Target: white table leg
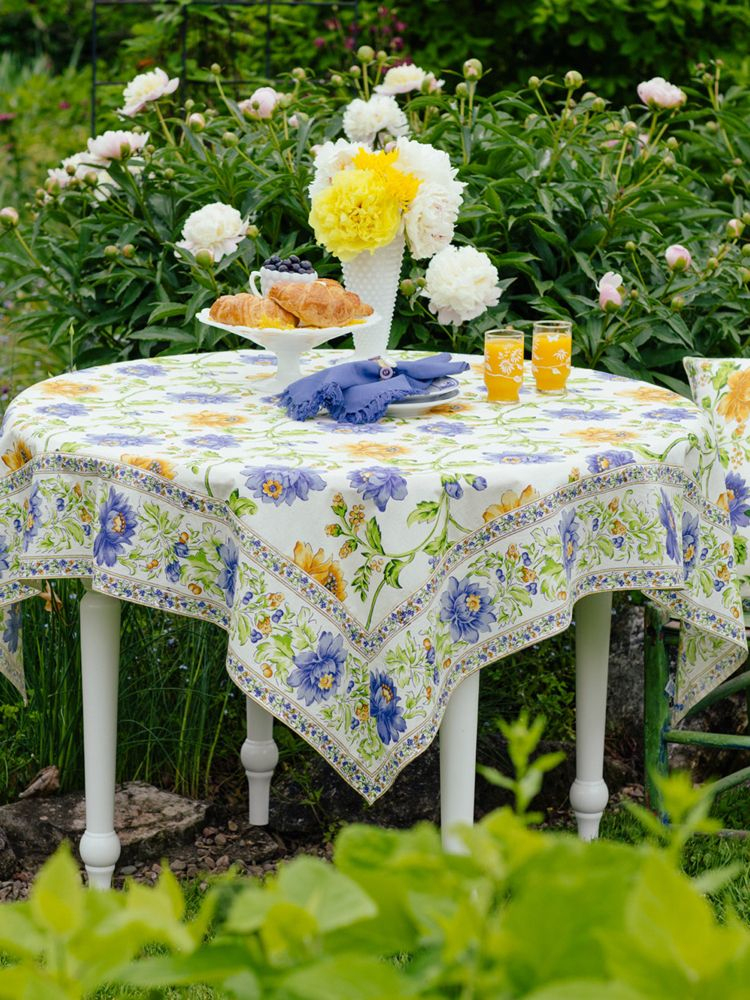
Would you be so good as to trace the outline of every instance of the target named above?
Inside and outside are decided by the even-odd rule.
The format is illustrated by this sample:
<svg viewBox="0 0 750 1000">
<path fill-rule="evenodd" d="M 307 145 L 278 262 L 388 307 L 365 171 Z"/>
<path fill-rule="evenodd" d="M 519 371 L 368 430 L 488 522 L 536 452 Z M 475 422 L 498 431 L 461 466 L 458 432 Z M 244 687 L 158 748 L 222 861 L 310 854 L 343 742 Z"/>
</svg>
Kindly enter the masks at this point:
<svg viewBox="0 0 750 1000">
<path fill-rule="evenodd" d="M 576 816 L 579 837 L 584 840 L 594 840 L 598 835 L 599 823 L 608 799 L 608 790 L 603 778 L 603 766 L 612 594 L 599 593 L 582 598 L 575 607 L 576 637 L 576 778 L 570 790 L 570 801 Z"/>
<path fill-rule="evenodd" d="M 274 717 L 255 701 L 247 697 L 246 702 L 247 724 L 247 736 L 241 749 L 240 757 L 247 775 L 249 790 L 249 822 L 254 825 L 265 826 L 269 821 L 270 784 L 278 758 L 278 750 L 273 738 L 273 727 Z"/>
<path fill-rule="evenodd" d="M 465 853 L 466 847 L 451 829 L 458 823 L 473 825 L 475 788 L 477 724 L 479 688 L 479 670 L 464 679 L 451 696 L 440 727 L 440 782 L 442 843 L 445 850 L 450 853 Z"/>
<path fill-rule="evenodd" d="M 109 888 L 115 864 L 120 854 L 120 841 L 114 830 L 114 806 L 118 678 L 121 604 L 118 599 L 92 591 L 85 594 L 80 605 L 81 647 L 85 774 L 86 829 L 82 837 L 79 850 L 87 871 L 89 886 L 101 889 Z"/>
</svg>

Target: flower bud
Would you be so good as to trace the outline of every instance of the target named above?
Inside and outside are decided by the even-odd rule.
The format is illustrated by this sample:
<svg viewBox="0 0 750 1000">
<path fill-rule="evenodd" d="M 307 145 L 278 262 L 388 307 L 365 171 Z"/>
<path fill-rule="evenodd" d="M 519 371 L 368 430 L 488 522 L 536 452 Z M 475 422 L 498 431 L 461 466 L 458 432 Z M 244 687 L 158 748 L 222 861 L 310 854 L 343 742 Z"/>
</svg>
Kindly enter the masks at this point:
<svg viewBox="0 0 750 1000">
<path fill-rule="evenodd" d="M 426 280 L 422 275 L 415 280 L 415 283 L 418 289 L 423 289 L 426 285 Z"/>
<path fill-rule="evenodd" d="M 233 132 L 228 131 L 222 134 L 222 142 L 225 146 L 232 147 L 237 146 L 239 142 L 238 136 Z"/>
<path fill-rule="evenodd" d="M 570 70 L 565 74 L 564 81 L 565 86 L 569 89 L 576 89 L 581 86 L 583 82 L 583 78 L 579 71 Z"/>
<path fill-rule="evenodd" d="M 717 258 L 714 256 L 710 256 L 706 262 L 706 266 L 708 270 L 714 270 L 717 268 L 719 263 Z"/>
<path fill-rule="evenodd" d="M 530 89 L 535 90 L 540 88 L 542 82 L 538 76 L 533 75 L 528 78 L 527 84 Z"/>
<path fill-rule="evenodd" d="M 293 95 L 288 93 L 280 94 L 277 102 L 280 107 L 285 109 L 290 107 L 293 101 Z"/>
<path fill-rule="evenodd" d="M 601 97 L 596 97 L 592 102 L 591 106 L 593 111 L 600 113 L 606 110 L 606 103 L 605 99 Z"/>
<path fill-rule="evenodd" d="M 105 247 L 103 253 L 104 257 L 108 259 L 112 259 L 118 256 L 119 252 L 119 248 L 115 245 L 110 244 Z"/>
<path fill-rule="evenodd" d="M 0 211 L 0 224 L 8 228 L 15 228 L 19 223 L 19 213 L 13 206 L 5 206 Z"/>
<path fill-rule="evenodd" d="M 726 226 L 727 235 L 731 238 L 738 238 L 741 236 L 745 226 L 744 222 L 740 219 L 736 218 L 731 218 Z"/>
<path fill-rule="evenodd" d="M 84 182 L 87 186 L 92 188 L 97 186 L 98 178 L 96 171 L 88 171 L 84 177 Z"/>
<path fill-rule="evenodd" d="M 51 196 L 57 196 L 60 192 L 60 185 L 58 181 L 52 178 L 48 178 L 44 184 L 44 188 L 47 193 Z"/>
<path fill-rule="evenodd" d="M 750 224 L 750 212 L 744 212 L 742 216 L 741 217 L 741 221 L 746 225 Z"/>
<path fill-rule="evenodd" d="M 622 294 L 620 288 L 612 284 L 602 284 L 599 290 L 599 304 L 601 309 L 606 313 L 611 313 L 616 311 L 622 306 L 623 302 Z"/>
<path fill-rule="evenodd" d="M 132 131 L 136 134 L 143 134 L 144 131 L 143 126 L 139 125 L 134 125 L 132 129 Z"/>
<path fill-rule="evenodd" d="M 735 157 L 732 161 L 733 166 L 738 167 L 742 166 L 743 164 L 743 160 L 739 157 Z"/>
<path fill-rule="evenodd" d="M 306 74 L 305 70 L 301 67 L 294 67 L 291 72 L 292 78 L 298 81 L 304 81 L 306 78 Z"/>
<path fill-rule="evenodd" d="M 399 287 L 402 294 L 409 297 L 415 294 L 416 290 L 416 283 L 411 279 L 407 278 L 402 280 Z"/>
<path fill-rule="evenodd" d="M 591 91 L 587 91 L 582 95 L 581 100 L 593 100 L 597 97 L 596 93 Z"/>
<path fill-rule="evenodd" d="M 747 243 L 742 246 L 741 251 L 742 256 L 746 257 L 750 256 L 750 243 Z"/>
<path fill-rule="evenodd" d="M 679 147 L 679 142 L 676 137 L 670 136 L 666 142 L 667 148 L 672 151 L 676 151 Z"/>
<path fill-rule="evenodd" d="M 685 304 L 685 300 L 683 296 L 679 295 L 675 295 L 672 299 L 670 303 L 670 308 L 675 312 L 679 312 L 684 308 Z"/>
<path fill-rule="evenodd" d="M 255 225 L 250 225 L 247 227 L 246 236 L 249 238 L 254 239 L 258 237 L 260 232 L 258 227 Z"/>
<path fill-rule="evenodd" d="M 196 112 L 189 115 L 187 121 L 188 127 L 193 131 L 199 133 L 205 129 L 206 123 L 205 117 L 201 114 Z"/>
<path fill-rule="evenodd" d="M 670 153 L 666 153 L 662 158 L 662 162 L 666 169 L 670 169 L 675 166 L 676 161 L 674 156 Z"/>
<path fill-rule="evenodd" d="M 674 271 L 683 271 L 688 269 L 692 262 L 691 254 L 687 248 L 679 244 L 674 244 L 667 247 L 665 254 L 666 263 L 669 268 Z"/>
<path fill-rule="evenodd" d="M 537 113 L 532 112 L 525 118 L 524 124 L 526 128 L 531 128 L 538 119 L 539 117 Z"/>
<path fill-rule="evenodd" d="M 333 74 L 331 77 L 331 84 L 335 86 L 341 86 L 343 83 L 343 78 L 338 74 Z"/>
<path fill-rule="evenodd" d="M 76 172 L 76 168 L 72 164 L 68 164 L 65 168 L 66 172 L 69 176 L 73 176 Z"/>
<path fill-rule="evenodd" d="M 456 96 L 463 99 L 469 96 L 469 90 L 467 84 L 464 82 L 460 82 L 456 85 L 455 92 Z"/>
<path fill-rule="evenodd" d="M 718 122 L 711 120 L 706 123 L 706 129 L 710 132 L 714 132 L 712 133 L 718 132 L 719 128 Z"/>
<path fill-rule="evenodd" d="M 206 119 L 212 119 L 216 117 L 218 113 L 215 108 L 205 108 L 205 115 Z"/>
<path fill-rule="evenodd" d="M 184 108 L 186 112 L 190 112 L 193 108 L 195 106 L 195 102 L 192 98 L 188 98 L 184 104 Z"/>
<path fill-rule="evenodd" d="M 130 259 L 134 257 L 136 250 L 135 246 L 131 243 L 127 243 L 129 244 L 124 245 L 122 249 L 123 256 L 128 259 Z"/>
<path fill-rule="evenodd" d="M 707 86 L 713 85 L 714 81 L 712 74 L 706 72 L 702 76 L 702 83 Z"/>
<path fill-rule="evenodd" d="M 221 75 L 222 69 L 219 64 L 214 62 L 210 68 L 210 72 L 215 76 Z"/>
<path fill-rule="evenodd" d="M 723 68 L 725 64 L 723 59 L 721 58 L 716 58 L 715 60 L 715 64 L 717 68 Z"/>
<path fill-rule="evenodd" d="M 155 147 L 153 144 L 149 144 L 144 147 L 144 151 L 148 156 L 152 156 L 155 151 Z"/>
<path fill-rule="evenodd" d="M 164 171 L 164 178 L 171 181 L 175 177 L 175 172 L 173 168 L 167 167 Z"/>
<path fill-rule="evenodd" d="M 474 80 L 481 78 L 483 71 L 482 63 L 477 58 L 472 58 L 465 61 L 463 65 L 463 70 L 464 78 Z"/>
<path fill-rule="evenodd" d="M 722 175 L 721 182 L 726 186 L 731 186 L 734 182 L 734 177 L 730 172 L 726 172 Z"/>
<path fill-rule="evenodd" d="M 634 121 L 629 121 L 624 124 L 622 129 L 623 135 L 629 137 L 633 137 L 637 135 L 639 130 L 637 125 Z"/>
<path fill-rule="evenodd" d="M 381 49 L 377 51 L 376 55 L 378 63 L 385 63 L 388 58 L 388 54 L 385 50 Z"/>
<path fill-rule="evenodd" d="M 43 188 L 38 188 L 35 192 L 35 198 L 37 202 L 46 200 L 46 193 Z"/>
<path fill-rule="evenodd" d="M 195 261 L 200 267 L 208 269 L 213 265 L 213 255 L 208 249 L 200 249 L 195 255 Z"/>
<path fill-rule="evenodd" d="M 359 66 L 353 64 L 349 70 L 350 75 L 354 77 L 359 77 L 361 74 L 361 70 Z"/>
<path fill-rule="evenodd" d="M 638 289 L 634 288 L 629 291 L 629 298 L 634 301 L 639 300 L 639 293 Z"/>
<path fill-rule="evenodd" d="M 740 276 L 743 283 L 746 284 L 750 283 L 750 269 L 744 267 L 740 269 Z"/>
<path fill-rule="evenodd" d="M 637 247 L 636 243 L 631 240 L 625 243 L 625 248 L 627 252 L 633 253 L 636 251 Z"/>
<path fill-rule="evenodd" d="M 375 57 L 375 53 L 372 47 L 368 45 L 361 45 L 357 51 L 357 57 L 362 63 L 367 64 L 371 63 Z"/>
</svg>

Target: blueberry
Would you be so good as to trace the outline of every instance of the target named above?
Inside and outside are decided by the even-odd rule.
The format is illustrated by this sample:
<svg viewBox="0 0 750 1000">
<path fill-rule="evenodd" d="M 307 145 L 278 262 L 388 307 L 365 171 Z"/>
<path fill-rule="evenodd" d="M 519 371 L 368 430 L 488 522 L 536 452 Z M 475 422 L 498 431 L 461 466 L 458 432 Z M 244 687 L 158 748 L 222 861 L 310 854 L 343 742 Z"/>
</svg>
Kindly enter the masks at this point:
<svg viewBox="0 0 750 1000">
<path fill-rule="evenodd" d="M 266 270 L 276 271 L 278 268 L 276 264 L 271 263 L 267 263 L 263 265 Z"/>
<path fill-rule="evenodd" d="M 289 266 L 285 263 L 280 263 L 278 266 L 277 270 L 282 273 L 286 273 L 290 270 Z"/>
<path fill-rule="evenodd" d="M 289 258 L 289 262 L 293 264 L 297 264 L 300 262 L 300 258 L 296 255 L 291 255 Z"/>
<path fill-rule="evenodd" d="M 305 260 L 301 262 L 302 269 L 303 267 L 305 271 L 311 271 L 313 270 L 313 266 L 311 262 Z"/>
<path fill-rule="evenodd" d="M 295 273 L 299 274 L 303 273 L 302 269 L 298 263 L 292 264 L 292 268 Z"/>
<path fill-rule="evenodd" d="M 277 263 L 277 265 L 280 261 L 280 259 L 278 255 L 272 255 L 269 259 L 271 263 Z"/>
</svg>

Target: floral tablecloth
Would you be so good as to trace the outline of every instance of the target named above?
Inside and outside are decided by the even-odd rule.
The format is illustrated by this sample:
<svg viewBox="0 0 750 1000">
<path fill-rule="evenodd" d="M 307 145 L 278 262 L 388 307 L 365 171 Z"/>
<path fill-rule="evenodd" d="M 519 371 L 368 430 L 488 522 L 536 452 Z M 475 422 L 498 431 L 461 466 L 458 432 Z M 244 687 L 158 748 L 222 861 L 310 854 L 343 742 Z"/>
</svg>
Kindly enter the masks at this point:
<svg viewBox="0 0 750 1000">
<path fill-rule="evenodd" d="M 668 390 L 600 373 L 575 369 L 563 398 L 536 394 L 528 370 L 519 405 L 499 406 L 486 403 L 479 358 L 472 357 L 458 398 L 411 419 L 389 417 L 369 427 L 338 426 L 326 415 L 302 424 L 291 421 L 262 391 L 272 360 L 259 352 L 241 350 L 100 367 L 48 380 L 25 391 L 9 406 L 0 437 L 0 591 L 3 672 L 22 689 L 18 600 L 38 592 L 37 579 L 87 577 L 95 589 L 119 598 L 213 621 L 229 633 L 227 668 L 235 683 L 312 744 L 369 801 L 384 793 L 404 765 L 432 742 L 451 693 L 464 675 L 568 627 L 576 599 L 600 590 L 642 589 L 684 622 L 674 694 L 675 718 L 736 668 L 746 650 L 738 594 L 733 579 L 732 537 L 726 512 L 717 502 L 725 486 L 708 415 Z M 318 351 L 306 358 L 309 371 L 343 357 L 342 352 Z"/>
</svg>

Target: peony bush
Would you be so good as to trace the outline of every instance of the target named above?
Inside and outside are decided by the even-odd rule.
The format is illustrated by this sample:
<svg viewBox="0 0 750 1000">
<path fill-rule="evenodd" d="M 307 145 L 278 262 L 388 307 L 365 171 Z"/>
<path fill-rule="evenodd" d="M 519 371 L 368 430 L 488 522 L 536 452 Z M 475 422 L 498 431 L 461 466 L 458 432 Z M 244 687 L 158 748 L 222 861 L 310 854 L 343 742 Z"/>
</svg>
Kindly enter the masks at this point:
<svg viewBox="0 0 750 1000">
<path fill-rule="evenodd" d="M 421 180 L 401 216 L 382 220 L 383 227 L 405 225 L 407 250 L 392 337 L 394 345 L 479 352 L 484 329 L 508 321 L 522 325 L 538 317 L 573 319 L 575 362 L 684 388 L 679 363 L 684 354 L 742 354 L 750 268 L 748 171 L 743 153 L 750 148 L 750 92 L 738 86 L 724 88 L 720 65 L 699 66 L 691 81 L 635 80 L 627 107 L 614 107 L 573 69 L 561 79 L 531 77 L 524 88 L 491 92 L 480 61 L 468 58 L 454 84 L 417 65 L 393 66 L 384 54 L 362 45 L 350 67 L 315 81 L 303 67 L 235 102 L 225 91 L 219 66 L 212 67 L 216 92 L 206 105 L 177 101 L 178 81 L 156 68 L 129 82 L 121 99 L 120 120 L 50 171 L 18 220 L 0 212 L 0 278 L 15 330 L 43 341 L 61 368 L 236 344 L 231 335 L 199 325 L 194 317 L 213 297 L 246 287 L 249 273 L 270 253 L 306 255 L 321 274 L 340 277 L 340 264 L 316 242 L 310 201 L 336 184 L 351 185 L 354 172 L 343 170 L 361 146 L 384 158 L 397 149 L 399 166 Z M 341 190 L 341 204 L 359 195 Z"/>
</svg>

